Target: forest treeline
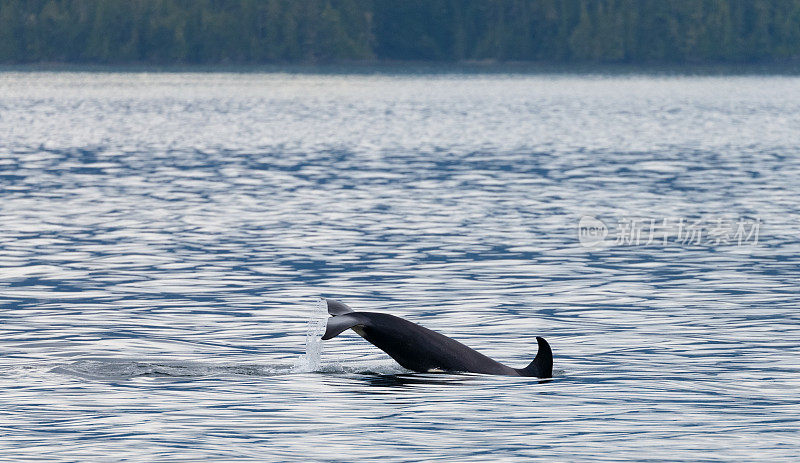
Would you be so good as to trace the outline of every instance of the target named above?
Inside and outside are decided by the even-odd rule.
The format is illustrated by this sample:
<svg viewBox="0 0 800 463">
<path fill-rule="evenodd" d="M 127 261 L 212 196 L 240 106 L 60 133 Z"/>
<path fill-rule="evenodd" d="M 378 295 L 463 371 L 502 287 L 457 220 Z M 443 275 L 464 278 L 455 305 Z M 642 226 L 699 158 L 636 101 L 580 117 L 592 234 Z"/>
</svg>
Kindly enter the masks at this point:
<svg viewBox="0 0 800 463">
<path fill-rule="evenodd" d="M 418 61 L 525 61 L 563 63 L 705 63 L 783 61 L 800 58 L 800 0 L 0 0 L 0 62 L 135 63 L 180 64 L 310 63 L 352 61 L 411 60 Z"/>
</svg>

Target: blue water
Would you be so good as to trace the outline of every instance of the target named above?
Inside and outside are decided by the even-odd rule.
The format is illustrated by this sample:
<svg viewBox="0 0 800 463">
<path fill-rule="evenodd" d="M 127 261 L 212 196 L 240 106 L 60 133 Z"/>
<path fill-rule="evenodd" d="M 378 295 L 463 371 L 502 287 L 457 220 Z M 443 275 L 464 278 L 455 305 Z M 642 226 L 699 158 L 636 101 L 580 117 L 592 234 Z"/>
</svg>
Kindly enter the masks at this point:
<svg viewBox="0 0 800 463">
<path fill-rule="evenodd" d="M 529 461 L 796 461 L 800 447 L 800 79 L 793 77 L 570 76 L 566 75 L 321 75 L 237 73 L 4 73 L 0 74 L 0 459 L 171 461 Z M 338 298 L 357 309 L 389 312 L 440 331 L 513 367 L 525 366 L 535 354 L 537 334 L 547 338 L 555 351 L 555 379 L 545 383 L 529 378 L 410 373 L 352 332 L 325 342 L 319 365 L 305 357 L 307 324 L 319 296 Z M 604 224 L 608 236 L 595 246 L 581 240 L 577 228 L 583 216 Z M 671 224 L 640 240 L 622 239 L 631 223 Z M 679 240 L 675 227 L 684 220 L 702 231 L 701 239 Z"/>
</svg>

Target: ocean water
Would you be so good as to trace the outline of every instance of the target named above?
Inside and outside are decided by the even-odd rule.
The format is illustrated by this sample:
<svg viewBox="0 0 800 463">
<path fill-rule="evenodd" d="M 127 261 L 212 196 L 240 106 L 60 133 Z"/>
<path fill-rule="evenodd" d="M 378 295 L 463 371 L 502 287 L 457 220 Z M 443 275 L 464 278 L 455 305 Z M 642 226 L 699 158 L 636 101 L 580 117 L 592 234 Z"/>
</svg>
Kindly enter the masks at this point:
<svg viewBox="0 0 800 463">
<path fill-rule="evenodd" d="M 2 72 L 0 76 L 0 459 L 67 461 L 574 461 L 796 461 L 800 447 L 800 78 L 775 76 L 388 74 Z M 536 353 L 535 335 L 549 339 L 555 359 L 553 380 L 409 372 L 352 332 L 322 343 L 314 334 L 319 296 L 336 298 L 359 310 L 388 312 L 437 330 L 513 367 L 525 366 Z"/>
</svg>

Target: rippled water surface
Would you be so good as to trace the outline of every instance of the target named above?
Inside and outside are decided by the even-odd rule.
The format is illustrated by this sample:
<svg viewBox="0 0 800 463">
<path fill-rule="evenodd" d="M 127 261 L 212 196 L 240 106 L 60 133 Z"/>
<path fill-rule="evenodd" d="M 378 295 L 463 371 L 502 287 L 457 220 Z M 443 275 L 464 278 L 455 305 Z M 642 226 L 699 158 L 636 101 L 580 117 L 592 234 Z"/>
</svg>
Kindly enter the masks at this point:
<svg viewBox="0 0 800 463">
<path fill-rule="evenodd" d="M 791 77 L 715 77 L 507 75 L 380 75 L 28 73 L 0 72 L 0 457 L 4 459 L 194 461 L 199 459 L 273 461 L 482 461 L 489 460 L 796 461 L 800 426 L 800 79 Z M 352 332 L 325 342 L 320 364 L 305 354 L 306 330 L 318 296 L 335 297 L 358 309 L 392 313 L 443 332 L 511 366 L 522 367 L 535 355 L 537 334 L 548 338 L 555 354 L 554 380 L 410 373 Z M 607 238 L 595 247 L 579 238 L 578 225 L 583 216 L 607 226 Z M 702 234 L 683 241 L 667 227 L 651 236 L 652 224 L 685 223 Z M 639 241 L 624 233 L 647 223 Z M 733 224 L 730 233 L 713 232 L 722 223 Z"/>
</svg>

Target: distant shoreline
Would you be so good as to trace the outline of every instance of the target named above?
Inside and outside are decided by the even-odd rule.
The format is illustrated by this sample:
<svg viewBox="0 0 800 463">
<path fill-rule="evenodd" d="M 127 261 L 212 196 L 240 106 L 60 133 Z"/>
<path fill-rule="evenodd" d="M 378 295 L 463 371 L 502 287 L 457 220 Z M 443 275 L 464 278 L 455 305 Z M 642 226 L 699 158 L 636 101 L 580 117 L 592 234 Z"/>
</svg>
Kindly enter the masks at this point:
<svg viewBox="0 0 800 463">
<path fill-rule="evenodd" d="M 381 62 L 348 62 L 317 64 L 224 64 L 217 65 L 201 64 L 146 64 L 142 63 L 108 64 L 76 63 L 56 63 L 0 64 L 0 73 L 15 72 L 83 72 L 106 73 L 128 72 L 133 73 L 278 73 L 301 74 L 379 74 L 394 75 L 415 74 L 516 74 L 633 75 L 639 74 L 656 75 L 695 75 L 699 76 L 774 75 L 800 76 L 800 61 L 793 60 L 786 62 L 733 64 L 729 63 L 697 64 L 565 64 L 522 62 L 459 62 L 455 63 L 414 61 L 408 62 L 391 61 Z"/>
</svg>

